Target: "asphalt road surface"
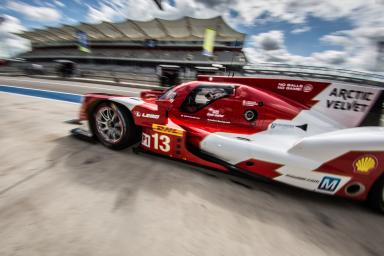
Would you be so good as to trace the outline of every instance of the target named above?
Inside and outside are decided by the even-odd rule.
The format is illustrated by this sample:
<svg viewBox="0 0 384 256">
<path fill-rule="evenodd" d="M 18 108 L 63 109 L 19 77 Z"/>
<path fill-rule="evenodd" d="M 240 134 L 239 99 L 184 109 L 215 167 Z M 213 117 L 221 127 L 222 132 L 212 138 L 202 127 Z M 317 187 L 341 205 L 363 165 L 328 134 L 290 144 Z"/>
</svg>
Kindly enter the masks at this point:
<svg viewBox="0 0 384 256">
<path fill-rule="evenodd" d="M 384 255 L 384 217 L 372 212 L 362 204 L 312 193 L 284 186 L 254 181 L 235 183 L 228 176 L 218 175 L 176 162 L 142 154 L 135 154 L 129 149 L 119 152 L 111 151 L 99 145 L 80 141 L 70 136 L 68 132 L 73 126 L 63 122 L 77 116 L 79 105 L 18 95 L 0 93 L 0 157 L 0 255 L 104 255 L 231 255 L 360 255 Z M 44 86 L 51 90 L 49 86 L 79 94 L 88 88 L 68 87 L 65 82 L 52 85 L 27 79 L 28 81 L 13 81 L 15 86 Z M 2 78 L 0 83 L 9 85 L 11 80 Z M 126 89 L 116 87 L 105 88 Z"/>
<path fill-rule="evenodd" d="M 38 89 L 55 91 L 71 93 L 78 94 L 83 94 L 92 92 L 97 93 L 106 93 L 123 95 L 132 96 L 138 96 L 141 90 L 141 89 L 116 86 L 96 84 L 75 82 L 69 81 L 64 81 L 41 79 L 37 78 L 25 77 L 10 77 L 0 76 L 0 85 L 7 85 Z"/>
</svg>

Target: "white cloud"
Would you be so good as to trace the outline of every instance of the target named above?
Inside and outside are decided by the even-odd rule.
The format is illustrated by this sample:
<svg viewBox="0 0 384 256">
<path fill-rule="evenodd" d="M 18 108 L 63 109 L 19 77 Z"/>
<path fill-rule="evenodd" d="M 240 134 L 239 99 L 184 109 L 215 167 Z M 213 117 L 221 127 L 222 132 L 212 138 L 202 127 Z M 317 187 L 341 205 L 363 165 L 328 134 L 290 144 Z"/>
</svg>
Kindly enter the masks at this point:
<svg viewBox="0 0 384 256">
<path fill-rule="evenodd" d="M 62 2 L 58 0 L 54 0 L 54 4 L 55 4 L 60 7 L 65 7 L 65 4 Z"/>
<path fill-rule="evenodd" d="M 253 62 L 272 62 L 295 63 L 299 63 L 305 60 L 305 57 L 290 54 L 287 50 L 285 46 L 284 39 L 284 32 L 276 30 L 273 30 L 268 32 L 255 35 L 250 38 L 251 44 L 250 42 L 251 47 L 243 49 L 249 58 Z"/>
<path fill-rule="evenodd" d="M 251 47 L 245 48 L 244 51 L 251 62 L 256 63 L 263 63 L 267 62 L 308 65 L 327 66 L 340 68 L 341 67 L 358 70 L 363 70 L 374 71 L 378 68 L 376 63 L 377 55 L 377 41 L 369 39 L 369 37 L 358 37 L 359 31 L 345 31 L 345 38 L 335 37 L 333 42 L 341 42 L 343 49 L 341 50 L 329 50 L 313 53 L 309 56 L 303 56 L 291 54 L 285 46 L 284 40 L 284 36 L 281 31 L 272 31 L 253 36 L 251 38 Z M 350 40 L 350 44 L 345 44 L 348 40 Z M 334 37 L 326 37 L 328 39 Z M 382 38 L 384 39 L 384 33 Z"/>
<path fill-rule="evenodd" d="M 36 20 L 40 22 L 45 21 L 56 21 L 60 19 L 61 15 L 56 9 L 48 7 L 43 7 L 30 5 L 22 2 L 12 1 L 8 1 L 7 3 L 7 7 L 12 10 L 20 13 L 24 15 L 29 19 L 34 20 Z"/>
<path fill-rule="evenodd" d="M 164 10 L 160 10 L 155 4 L 153 0 L 100 0 L 97 6 L 88 6 L 88 12 L 87 19 L 89 22 L 110 21 L 118 21 L 126 18 L 144 21 L 156 18 L 161 18 L 170 20 L 179 18 L 184 16 L 188 16 L 202 18 L 208 18 L 220 15 L 220 13 L 212 9 L 207 8 L 206 4 L 198 1 L 180 0 L 176 1 L 176 6 L 171 5 L 164 0 L 162 4 Z"/>
<path fill-rule="evenodd" d="M 303 27 L 294 29 L 290 32 L 293 34 L 298 34 L 310 31 L 311 29 L 310 27 L 306 26 Z"/>
<path fill-rule="evenodd" d="M 0 32 L 7 33 L 17 33 L 27 29 L 21 24 L 20 20 L 15 17 L 8 15 L 4 15 L 4 22 L 0 24 Z"/>
<path fill-rule="evenodd" d="M 340 65 L 344 64 L 347 60 L 347 55 L 345 52 L 341 51 L 327 50 L 329 51 L 317 52 L 312 54 L 311 57 L 312 58 L 318 63 L 323 63 L 329 65 Z"/>
<path fill-rule="evenodd" d="M 299 2 L 294 0 L 286 2 L 279 7 L 272 4 L 271 16 L 279 14 L 278 9 L 287 11 L 288 2 L 291 4 L 294 13 L 292 17 L 296 17 L 296 22 L 305 21 L 308 15 L 316 16 L 324 20 L 330 20 L 343 17 L 350 20 L 354 28 L 349 30 L 339 31 L 326 35 L 319 39 L 322 43 L 340 47 L 340 50 L 331 50 L 313 53 L 309 56 L 302 56 L 290 54 L 286 47 L 284 41 L 280 50 L 271 51 L 267 51 L 258 45 L 257 39 L 260 35 L 250 37 L 254 43 L 252 48 L 244 49 L 248 54 L 249 59 L 260 62 L 267 61 L 302 64 L 340 66 L 353 69 L 374 71 L 377 66 L 376 62 L 377 56 L 378 41 L 384 41 L 384 25 L 383 12 L 384 4 L 373 0 L 362 1 L 364 0 L 332 1 L 324 0 L 309 6 L 312 0 Z M 302 29 L 290 31 L 291 33 L 302 32 Z M 283 15 L 277 19 L 285 19 L 288 17 Z M 292 19 L 290 23 L 296 23 Z M 295 3 L 301 5 L 296 7 Z M 244 5 L 249 4 L 245 2 Z"/>
<path fill-rule="evenodd" d="M 334 45 L 347 46 L 351 44 L 352 42 L 345 36 L 334 34 L 328 34 L 330 35 L 326 35 L 320 38 L 320 40 L 326 43 Z"/>
<path fill-rule="evenodd" d="M 52 3 L 47 2 L 47 3 L 44 4 L 47 6 L 53 8 L 57 7 Z"/>
<path fill-rule="evenodd" d="M 16 33 L 21 32 L 26 29 L 17 18 L 9 15 L 4 15 L 5 20 L 0 26 L 0 38 L 2 38 L 2 44 L 0 44 L 0 57 L 7 57 L 15 55 L 21 52 L 26 51 L 30 49 L 30 45 L 29 41 L 16 35 L 11 33 Z"/>
<path fill-rule="evenodd" d="M 284 21 L 295 24 L 304 24 L 309 16 L 318 17 L 322 19 L 331 20 L 343 17 L 351 17 L 358 10 L 365 7 L 365 6 L 375 2 L 375 0 L 337 0 L 324 0 L 320 1 L 316 0 L 283 0 L 259 0 L 255 1 L 233 0 L 224 0 L 220 1 L 216 0 L 197 0 L 193 1 L 203 4 L 207 7 L 227 16 L 230 10 L 234 10 L 239 15 L 231 21 L 234 24 L 248 24 L 250 25 L 265 22 L 265 20 L 274 21 Z"/>
<path fill-rule="evenodd" d="M 355 28 L 348 30 L 334 32 L 321 38 L 322 41 L 342 47 L 343 51 L 347 57 L 347 60 L 344 64 L 344 66 L 356 69 L 369 70 L 375 71 L 377 67 L 376 61 L 378 57 L 378 44 L 380 41 L 384 41 L 384 20 L 382 17 L 383 13 L 382 10 L 384 5 L 370 5 L 358 10 L 352 20 L 354 22 Z"/>
<path fill-rule="evenodd" d="M 284 48 L 284 35 L 282 31 L 273 30 L 266 33 L 261 33 L 257 35 L 252 36 L 251 40 L 253 41 L 253 45 L 258 49 L 266 51 L 270 51 L 277 50 Z"/>
<path fill-rule="evenodd" d="M 119 12 L 110 7 L 106 5 L 102 4 L 102 5 L 99 10 L 88 5 L 89 10 L 88 15 L 88 21 L 92 23 L 96 23 L 102 21 L 111 21 L 115 18 L 119 16 L 120 16 Z"/>
<path fill-rule="evenodd" d="M 346 53 L 339 51 L 326 51 L 318 52 L 314 53 L 309 56 L 302 56 L 289 53 L 285 45 L 284 39 L 284 35 L 282 31 L 273 30 L 266 33 L 255 35 L 250 38 L 252 47 L 246 48 L 244 50 L 251 61 L 260 63 L 265 62 L 274 62 L 294 64 L 315 65 L 326 66 L 339 65 L 344 64 L 347 58 Z"/>
<path fill-rule="evenodd" d="M 313 53 L 309 56 L 304 56 L 291 54 L 285 46 L 284 36 L 281 32 L 272 31 L 253 36 L 249 39 L 252 41 L 251 47 L 244 48 L 244 51 L 251 62 L 256 63 L 270 62 L 279 63 L 325 66 L 329 66 L 338 68 L 342 67 L 356 70 L 375 71 L 379 68 L 376 62 L 378 57 L 377 53 L 378 45 L 377 40 L 371 39 L 380 35 L 384 42 L 384 34 L 380 34 L 382 30 L 378 28 L 376 31 L 372 30 L 372 34 L 367 34 L 367 31 L 363 32 L 358 29 L 344 32 L 344 37 L 340 35 L 334 37 L 326 36 L 325 38 L 335 43 L 339 43 L 342 48 L 341 50 L 329 50 Z"/>
<path fill-rule="evenodd" d="M 264 23 L 268 21 L 283 21 L 295 24 L 304 24 L 309 16 L 316 17 L 327 20 L 332 20 L 343 17 L 353 19 L 358 12 L 367 13 L 367 8 L 377 0 L 324 0 L 320 1 L 316 0 L 308 0 L 304 1 L 300 0 L 250 0 L 246 1 L 242 0 L 175 0 L 175 6 L 171 6 L 167 1 L 163 1 L 163 7 L 164 11 L 159 10 L 152 0 L 99 0 L 98 5 L 89 7 L 88 19 L 92 21 L 106 19 L 113 20 L 127 18 L 143 20 L 147 20 L 156 17 L 168 19 L 172 19 L 184 16 L 189 16 L 201 18 L 206 18 L 221 15 L 232 25 L 242 24 L 245 25 L 255 25 Z M 230 16 L 234 13 L 237 13 L 236 17 Z M 309 30 L 305 25 L 302 29 Z M 111 13 L 117 15 L 112 17 Z"/>
</svg>

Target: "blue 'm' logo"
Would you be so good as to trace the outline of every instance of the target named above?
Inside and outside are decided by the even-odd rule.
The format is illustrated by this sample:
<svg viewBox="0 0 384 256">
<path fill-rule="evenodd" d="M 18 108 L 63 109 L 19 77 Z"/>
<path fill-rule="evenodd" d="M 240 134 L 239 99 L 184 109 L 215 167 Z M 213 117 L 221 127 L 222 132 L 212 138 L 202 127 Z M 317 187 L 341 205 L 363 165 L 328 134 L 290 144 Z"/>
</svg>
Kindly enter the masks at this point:
<svg viewBox="0 0 384 256">
<path fill-rule="evenodd" d="M 327 176 L 325 176 L 321 181 L 318 187 L 319 190 L 329 191 L 330 192 L 335 192 L 339 185 L 341 181 L 341 179 L 339 178 Z"/>
</svg>

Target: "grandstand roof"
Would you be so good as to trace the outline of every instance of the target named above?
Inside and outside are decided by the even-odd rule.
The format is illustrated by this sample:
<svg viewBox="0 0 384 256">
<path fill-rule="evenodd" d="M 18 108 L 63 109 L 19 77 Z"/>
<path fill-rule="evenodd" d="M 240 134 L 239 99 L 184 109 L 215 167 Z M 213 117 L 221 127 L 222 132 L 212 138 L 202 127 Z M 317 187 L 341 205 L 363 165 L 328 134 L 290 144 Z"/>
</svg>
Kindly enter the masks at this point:
<svg viewBox="0 0 384 256">
<path fill-rule="evenodd" d="M 221 41 L 244 41 L 245 34 L 234 30 L 220 16 L 209 19 L 198 19 L 190 17 L 185 17 L 175 20 L 154 19 L 149 21 L 136 21 L 128 19 L 122 22 L 113 23 L 109 22 L 103 22 L 96 24 L 80 23 L 76 25 L 63 25 L 59 27 L 49 27 L 42 29 L 38 29 L 21 33 L 19 35 L 29 40 L 33 43 L 39 43 L 65 41 L 72 41 L 76 40 L 76 32 L 80 30 L 87 33 L 88 39 L 92 41 L 139 40 L 149 39 L 166 40 L 201 40 L 204 36 L 204 32 L 206 28 L 211 28 L 217 30 L 216 40 Z"/>
</svg>

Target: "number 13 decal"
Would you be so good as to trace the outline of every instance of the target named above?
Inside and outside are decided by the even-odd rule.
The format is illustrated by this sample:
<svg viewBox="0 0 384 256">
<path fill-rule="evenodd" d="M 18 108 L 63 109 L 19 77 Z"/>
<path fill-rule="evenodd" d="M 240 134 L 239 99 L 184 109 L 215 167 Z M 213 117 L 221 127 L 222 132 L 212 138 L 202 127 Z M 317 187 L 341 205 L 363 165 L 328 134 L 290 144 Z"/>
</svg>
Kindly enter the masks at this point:
<svg viewBox="0 0 384 256">
<path fill-rule="evenodd" d="M 147 147 L 150 148 L 151 146 L 151 141 L 153 138 L 153 145 L 154 149 L 163 151 L 164 152 L 169 152 L 170 150 L 170 141 L 171 141 L 169 136 L 165 135 L 164 134 L 160 135 L 157 133 L 152 134 L 151 136 L 147 134 L 143 133 L 142 136 L 142 145 Z"/>
<path fill-rule="evenodd" d="M 157 151 L 159 149 L 164 152 L 169 152 L 170 150 L 170 140 L 169 136 L 165 135 L 160 135 L 157 133 L 155 133 L 151 136 L 154 140 L 154 147 Z"/>
</svg>

